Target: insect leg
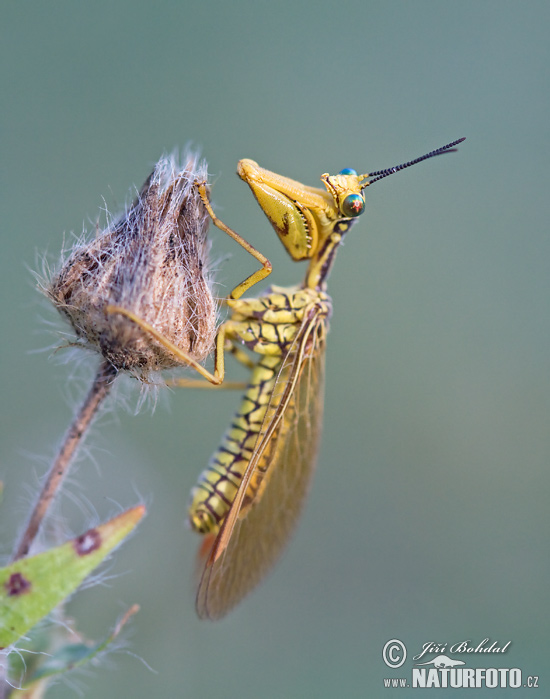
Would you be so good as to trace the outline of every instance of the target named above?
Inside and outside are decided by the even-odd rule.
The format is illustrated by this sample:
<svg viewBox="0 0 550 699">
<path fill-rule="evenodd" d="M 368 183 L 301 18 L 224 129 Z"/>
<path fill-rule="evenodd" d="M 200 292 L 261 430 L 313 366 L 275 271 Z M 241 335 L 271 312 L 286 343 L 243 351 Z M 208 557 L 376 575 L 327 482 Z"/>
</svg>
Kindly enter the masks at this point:
<svg viewBox="0 0 550 699">
<path fill-rule="evenodd" d="M 239 390 L 243 391 L 247 388 L 248 382 L 225 381 L 220 385 L 205 382 L 199 379 L 178 378 L 167 382 L 167 385 L 177 387 L 199 389 L 218 389 Z M 242 350 L 231 341 L 226 338 L 225 352 L 230 352 L 235 358 L 238 361 L 249 369 L 255 368 L 255 362 Z"/>
<path fill-rule="evenodd" d="M 261 253 L 236 232 L 225 224 L 217 217 L 212 208 L 207 193 L 205 183 L 198 183 L 197 181 L 196 186 L 203 203 L 215 226 L 227 234 L 240 245 L 257 260 L 262 264 L 261 268 L 252 274 L 234 288 L 230 293 L 228 299 L 238 299 L 253 286 L 267 277 L 272 272 L 272 266 L 269 260 Z"/>
<path fill-rule="evenodd" d="M 148 323 L 132 312 L 119 306 L 110 305 L 105 308 L 107 313 L 123 315 L 138 325 L 143 330 L 149 334 L 176 358 L 184 364 L 193 368 L 202 376 L 214 385 L 218 385 L 222 384 L 225 374 L 224 357 L 224 347 L 226 338 L 226 334 L 232 325 L 232 321 L 227 321 L 220 326 L 216 339 L 215 349 L 214 372 L 209 371 L 187 353 L 183 351 L 175 345 L 161 333 Z"/>
</svg>

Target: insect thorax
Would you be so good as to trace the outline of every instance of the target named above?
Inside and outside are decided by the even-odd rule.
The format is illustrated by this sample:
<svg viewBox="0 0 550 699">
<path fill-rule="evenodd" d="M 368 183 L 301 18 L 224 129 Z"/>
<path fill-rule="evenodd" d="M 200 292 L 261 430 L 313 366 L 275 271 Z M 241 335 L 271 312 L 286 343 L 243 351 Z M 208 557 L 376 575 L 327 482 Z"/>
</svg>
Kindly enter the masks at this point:
<svg viewBox="0 0 550 699">
<path fill-rule="evenodd" d="M 243 344 L 249 349 L 259 354 L 281 356 L 287 352 L 295 337 L 309 309 L 317 305 L 321 306 L 323 315 L 329 318 L 331 313 L 331 299 L 326 293 L 309 288 L 297 287 L 283 287 L 271 286 L 265 295 L 254 299 L 243 299 L 227 302 L 232 311 L 226 336 L 235 341 Z"/>
</svg>

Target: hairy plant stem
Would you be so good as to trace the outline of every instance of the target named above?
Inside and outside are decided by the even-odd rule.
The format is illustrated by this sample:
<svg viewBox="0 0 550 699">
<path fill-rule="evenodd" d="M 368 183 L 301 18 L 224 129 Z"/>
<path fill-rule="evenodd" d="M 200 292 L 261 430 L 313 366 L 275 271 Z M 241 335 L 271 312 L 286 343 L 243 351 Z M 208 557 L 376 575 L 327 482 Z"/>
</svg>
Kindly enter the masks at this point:
<svg viewBox="0 0 550 699">
<path fill-rule="evenodd" d="M 16 560 L 27 555 L 44 519 L 48 509 L 52 503 L 68 470 L 77 449 L 82 442 L 101 404 L 109 392 L 117 371 L 109 362 L 103 360 L 99 367 L 91 387 L 83 403 L 68 430 L 44 483 L 26 527 L 12 555 L 12 560 Z"/>
</svg>

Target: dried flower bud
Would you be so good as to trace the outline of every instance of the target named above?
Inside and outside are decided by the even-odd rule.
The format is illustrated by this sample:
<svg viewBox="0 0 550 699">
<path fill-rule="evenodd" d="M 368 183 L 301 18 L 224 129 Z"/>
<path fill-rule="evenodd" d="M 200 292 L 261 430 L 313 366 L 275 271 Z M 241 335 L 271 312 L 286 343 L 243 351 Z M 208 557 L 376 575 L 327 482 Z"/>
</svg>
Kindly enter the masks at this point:
<svg viewBox="0 0 550 699">
<path fill-rule="evenodd" d="M 161 158 L 130 209 L 123 216 L 111 223 L 91 241 L 76 245 L 59 271 L 48 283 L 46 293 L 61 313 L 69 320 L 82 344 L 97 349 L 118 370 L 128 370 L 145 380 L 151 372 L 181 365 L 181 361 L 126 316 L 106 312 L 107 306 L 117 306 L 125 309 L 150 325 L 176 346 L 197 361 L 203 361 L 214 345 L 217 308 L 212 291 L 208 265 L 209 244 L 207 240 L 209 217 L 194 185 L 195 181 L 206 181 L 206 164 L 189 155 L 183 168 L 174 155 Z"/>
</svg>

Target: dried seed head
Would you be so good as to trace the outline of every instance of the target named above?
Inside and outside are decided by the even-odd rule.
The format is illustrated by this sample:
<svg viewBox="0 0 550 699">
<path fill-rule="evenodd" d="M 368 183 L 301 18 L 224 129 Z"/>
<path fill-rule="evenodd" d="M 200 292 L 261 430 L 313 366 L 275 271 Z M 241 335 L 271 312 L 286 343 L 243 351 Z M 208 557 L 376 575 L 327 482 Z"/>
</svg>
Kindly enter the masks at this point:
<svg viewBox="0 0 550 699">
<path fill-rule="evenodd" d="M 131 207 L 123 216 L 111 223 L 91 241 L 75 247 L 59 271 L 47 284 L 46 293 L 60 312 L 69 320 L 82 344 L 97 350 L 119 370 L 129 370 L 145 381 L 153 371 L 175 367 L 183 363 L 126 316 L 106 312 L 107 305 L 122 307 L 150 325 L 193 359 L 200 362 L 208 355 L 214 344 L 217 308 L 209 279 L 207 234 L 209 218 L 194 184 L 207 178 L 206 163 L 197 161 L 196 156 L 188 156 L 183 167 L 178 163 L 176 154 L 161 158 Z"/>
</svg>

